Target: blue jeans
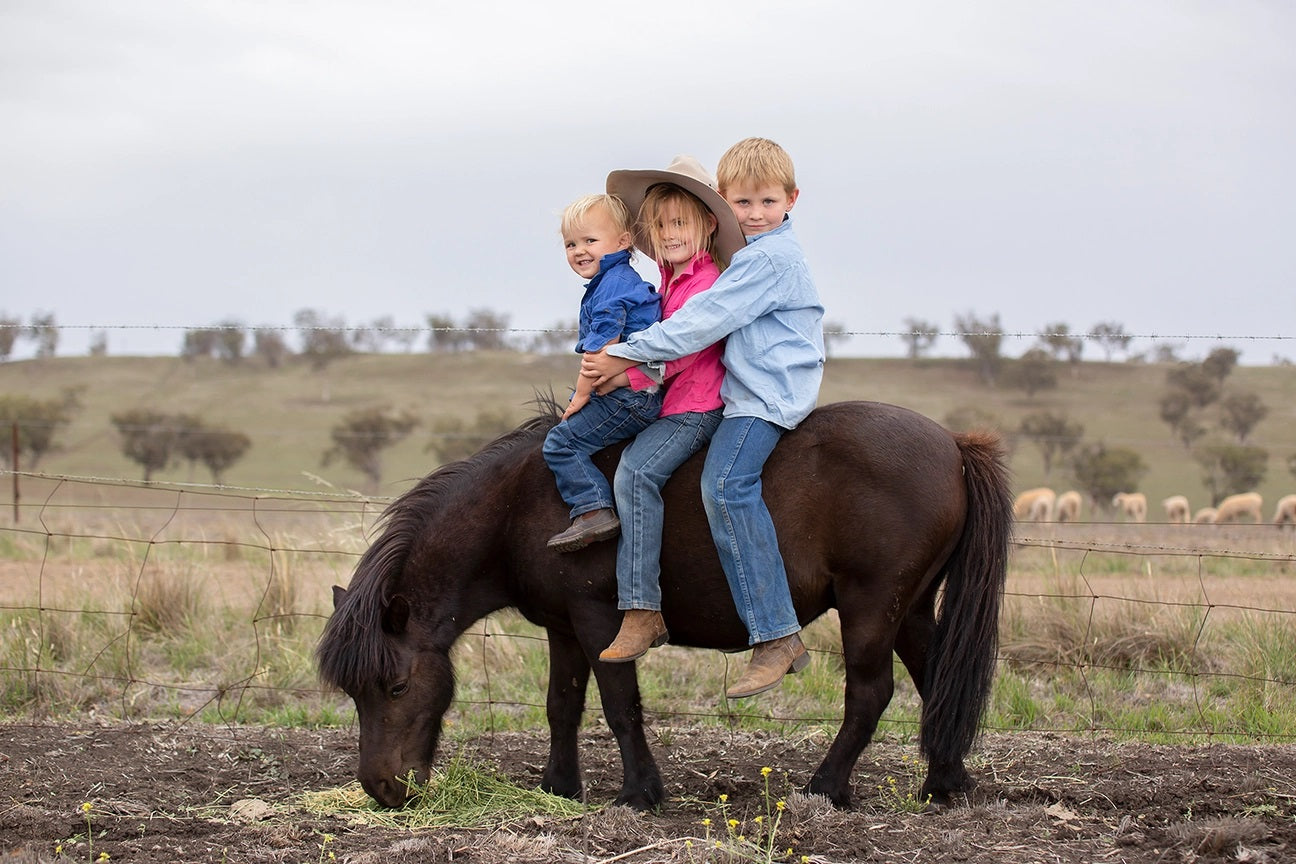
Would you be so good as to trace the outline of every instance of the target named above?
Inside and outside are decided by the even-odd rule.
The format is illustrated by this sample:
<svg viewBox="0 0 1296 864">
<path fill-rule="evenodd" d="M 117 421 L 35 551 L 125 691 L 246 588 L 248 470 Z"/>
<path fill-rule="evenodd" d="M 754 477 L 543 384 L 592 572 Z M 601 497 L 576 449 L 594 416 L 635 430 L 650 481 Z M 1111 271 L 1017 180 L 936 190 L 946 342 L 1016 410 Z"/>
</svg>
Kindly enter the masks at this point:
<svg viewBox="0 0 1296 864">
<path fill-rule="evenodd" d="M 720 423 L 708 450 L 702 477 L 702 496 L 712 534 L 740 617 L 749 631 L 749 645 L 765 642 L 800 631 L 773 522 L 761 495 L 761 473 L 764 465 L 785 430 L 763 419 L 752 417 L 727 417 Z"/>
<path fill-rule="evenodd" d="M 638 609 L 661 611 L 660 570 L 664 512 L 662 490 L 674 471 L 692 455 L 705 447 L 721 421 L 722 408 L 707 412 L 689 412 L 662 417 L 642 431 L 623 452 L 613 482 L 621 526 L 617 557 L 618 609 Z"/>
<path fill-rule="evenodd" d="M 636 391 L 628 387 L 621 387 L 605 395 L 592 394 L 590 401 L 581 410 L 552 428 L 546 436 L 542 451 L 546 462 L 555 475 L 560 495 L 569 506 L 571 518 L 599 509 L 614 508 L 613 494 L 609 483 L 590 458 L 592 454 L 610 445 L 635 435 L 655 421 L 661 412 L 662 392 Z"/>
</svg>

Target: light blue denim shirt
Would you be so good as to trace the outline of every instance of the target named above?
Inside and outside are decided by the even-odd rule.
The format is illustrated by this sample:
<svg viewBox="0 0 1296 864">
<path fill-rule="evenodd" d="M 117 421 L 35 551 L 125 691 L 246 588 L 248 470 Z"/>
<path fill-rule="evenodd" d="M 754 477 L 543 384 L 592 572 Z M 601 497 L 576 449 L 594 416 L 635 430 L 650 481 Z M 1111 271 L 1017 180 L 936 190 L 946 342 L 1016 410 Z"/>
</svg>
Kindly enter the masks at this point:
<svg viewBox="0 0 1296 864">
<path fill-rule="evenodd" d="M 721 389 L 725 417 L 756 416 L 786 429 L 793 429 L 816 406 L 825 357 L 822 324 L 824 310 L 788 218 L 778 228 L 747 239 L 747 246 L 739 251 L 711 288 L 692 297 L 672 316 L 607 347 L 609 354 L 645 363 L 645 372 L 659 377 L 661 364 L 700 350 L 728 336 L 723 359 L 727 371 Z"/>
</svg>

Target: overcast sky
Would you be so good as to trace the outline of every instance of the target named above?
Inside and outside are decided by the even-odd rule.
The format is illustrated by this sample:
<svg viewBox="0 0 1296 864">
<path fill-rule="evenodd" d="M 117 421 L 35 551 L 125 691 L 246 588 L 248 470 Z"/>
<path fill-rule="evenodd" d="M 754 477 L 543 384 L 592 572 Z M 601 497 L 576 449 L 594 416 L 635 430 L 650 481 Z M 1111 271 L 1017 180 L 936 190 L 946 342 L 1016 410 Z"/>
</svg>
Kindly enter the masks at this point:
<svg viewBox="0 0 1296 864">
<path fill-rule="evenodd" d="M 610 169 L 664 167 L 676 153 L 692 153 L 711 169 L 729 144 L 750 135 L 774 138 L 794 156 L 802 193 L 793 215 L 830 319 L 860 333 L 847 352 L 873 356 L 904 353 L 898 332 L 913 317 L 952 331 L 955 315 L 998 316 L 1006 332 L 1030 334 L 1059 321 L 1079 332 L 1106 320 L 1203 357 L 1221 334 L 1253 364 L 1296 355 L 1296 3 L 1239 0 L 838 2 L 477 2 L 277 0 L 2 0 L 0 13 L 0 313 L 25 320 L 44 311 L 66 326 L 59 354 L 83 353 L 93 330 L 106 330 L 109 354 L 176 353 L 185 329 L 234 318 L 250 326 L 287 326 L 304 307 L 358 326 L 389 315 L 400 325 L 422 326 L 429 312 L 464 318 L 471 309 L 492 308 L 523 329 L 574 319 L 582 284 L 564 263 L 557 214 L 572 198 L 601 189 Z M 937 353 L 964 354 L 957 336 L 943 336 Z M 1012 356 L 1032 345 L 1028 337 L 1004 343 Z"/>
</svg>

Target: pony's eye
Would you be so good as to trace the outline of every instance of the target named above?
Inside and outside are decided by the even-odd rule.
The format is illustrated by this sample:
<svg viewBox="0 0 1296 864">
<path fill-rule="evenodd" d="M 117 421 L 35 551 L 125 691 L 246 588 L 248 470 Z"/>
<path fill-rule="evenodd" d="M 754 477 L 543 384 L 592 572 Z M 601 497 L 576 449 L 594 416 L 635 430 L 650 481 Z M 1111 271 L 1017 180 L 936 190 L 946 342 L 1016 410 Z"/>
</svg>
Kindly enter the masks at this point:
<svg viewBox="0 0 1296 864">
<path fill-rule="evenodd" d="M 390 698 L 398 698 L 404 695 L 408 690 L 408 682 L 399 682 L 391 687 L 389 691 Z"/>
</svg>

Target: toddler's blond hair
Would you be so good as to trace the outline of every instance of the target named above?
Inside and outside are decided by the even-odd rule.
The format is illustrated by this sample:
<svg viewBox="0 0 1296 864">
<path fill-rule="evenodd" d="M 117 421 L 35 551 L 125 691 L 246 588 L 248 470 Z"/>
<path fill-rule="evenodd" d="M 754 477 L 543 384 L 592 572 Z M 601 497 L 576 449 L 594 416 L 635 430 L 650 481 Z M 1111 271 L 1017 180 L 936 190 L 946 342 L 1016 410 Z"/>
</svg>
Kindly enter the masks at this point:
<svg viewBox="0 0 1296 864">
<path fill-rule="evenodd" d="M 561 217 L 560 232 L 565 235 L 577 230 L 583 225 L 589 213 L 599 207 L 604 208 L 614 225 L 617 234 L 631 232 L 633 220 L 628 208 L 620 198 L 606 193 L 585 195 L 574 201 L 565 208 Z"/>
</svg>

